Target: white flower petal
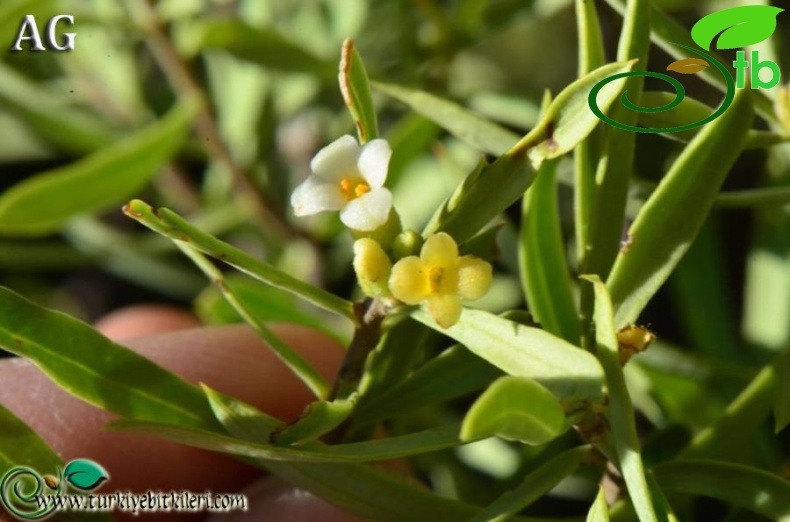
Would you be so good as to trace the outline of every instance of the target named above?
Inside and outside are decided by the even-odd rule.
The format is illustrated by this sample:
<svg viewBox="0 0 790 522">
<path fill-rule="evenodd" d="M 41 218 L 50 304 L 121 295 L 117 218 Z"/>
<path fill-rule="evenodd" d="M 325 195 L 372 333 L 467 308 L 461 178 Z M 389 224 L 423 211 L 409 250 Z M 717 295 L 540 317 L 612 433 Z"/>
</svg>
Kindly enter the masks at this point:
<svg viewBox="0 0 790 522">
<path fill-rule="evenodd" d="M 392 151 L 387 141 L 383 139 L 376 139 L 367 143 L 362 147 L 357 164 L 359 171 L 371 188 L 382 188 L 387 177 L 388 167 Z"/>
<path fill-rule="evenodd" d="M 346 177 L 357 175 L 357 162 L 360 152 L 360 148 L 356 139 L 348 134 L 339 138 L 319 151 L 312 160 L 310 165 L 312 170 L 317 176 L 325 181 L 330 181 L 337 182 Z"/>
<path fill-rule="evenodd" d="M 340 214 L 341 221 L 350 228 L 361 231 L 372 231 L 385 224 L 387 221 L 392 204 L 392 196 L 390 191 L 384 188 L 377 188 L 368 193 L 349 202 L 343 209 Z"/>
<path fill-rule="evenodd" d="M 322 211 L 331 210 L 340 210 L 346 202 L 339 187 L 336 183 L 323 181 L 316 176 L 310 176 L 292 192 L 291 203 L 296 216 L 302 216 L 315 214 Z"/>
</svg>

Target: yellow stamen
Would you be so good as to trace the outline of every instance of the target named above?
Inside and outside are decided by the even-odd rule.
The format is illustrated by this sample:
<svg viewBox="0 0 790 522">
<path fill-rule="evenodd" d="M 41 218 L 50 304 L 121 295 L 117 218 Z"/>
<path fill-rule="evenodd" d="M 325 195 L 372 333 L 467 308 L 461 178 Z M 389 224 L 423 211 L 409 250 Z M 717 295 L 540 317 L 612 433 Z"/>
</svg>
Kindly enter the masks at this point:
<svg viewBox="0 0 790 522">
<path fill-rule="evenodd" d="M 343 178 L 339 183 L 340 190 L 347 201 L 350 201 L 363 195 L 371 190 L 369 185 L 363 181 L 358 181 L 351 178 Z"/>
</svg>

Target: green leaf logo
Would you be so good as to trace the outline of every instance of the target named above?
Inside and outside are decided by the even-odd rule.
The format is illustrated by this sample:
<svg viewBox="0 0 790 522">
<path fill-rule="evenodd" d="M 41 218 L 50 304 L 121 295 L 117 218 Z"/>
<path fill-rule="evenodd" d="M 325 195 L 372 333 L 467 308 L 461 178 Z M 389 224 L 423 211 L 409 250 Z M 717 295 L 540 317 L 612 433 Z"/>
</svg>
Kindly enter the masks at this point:
<svg viewBox="0 0 790 522">
<path fill-rule="evenodd" d="M 776 29 L 776 16 L 785 9 L 764 5 L 756 5 L 730 8 L 707 15 L 696 23 L 692 28 L 691 35 L 696 44 L 706 50 L 710 50 L 714 39 L 720 34 L 716 44 L 717 49 L 730 49 L 743 47 L 759 43 L 770 37 Z"/>
<path fill-rule="evenodd" d="M 64 471 L 63 477 L 73 486 L 79 489 L 89 491 L 95 489 L 104 481 L 109 479 L 109 474 L 98 464 L 92 461 L 85 459 L 78 459 L 69 462 Z"/>
</svg>

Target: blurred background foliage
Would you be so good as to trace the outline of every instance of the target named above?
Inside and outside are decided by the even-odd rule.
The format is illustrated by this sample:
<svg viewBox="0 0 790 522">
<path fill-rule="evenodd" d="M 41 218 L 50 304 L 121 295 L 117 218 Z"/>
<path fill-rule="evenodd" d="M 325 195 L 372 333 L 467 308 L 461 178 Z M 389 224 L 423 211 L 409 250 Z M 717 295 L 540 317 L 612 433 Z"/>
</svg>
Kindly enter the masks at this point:
<svg viewBox="0 0 790 522">
<path fill-rule="evenodd" d="M 2 0 L 0 12 L 0 283 L 42 304 L 90 321 L 123 305 L 155 301 L 191 305 L 208 324 L 241 321 L 169 242 L 153 235 L 122 215 L 119 207 L 134 196 L 175 210 L 196 224 L 288 272 L 344 296 L 359 298 L 351 266 L 351 241 L 334 214 L 295 221 L 288 202 L 291 189 L 307 176 L 312 155 L 340 135 L 355 133 L 336 83 L 341 41 L 352 36 L 372 79 L 419 88 L 455 100 L 522 135 L 536 123 L 542 91 L 557 92 L 576 78 L 577 47 L 574 7 L 570 0 L 165 0 L 151 4 L 134 0 Z M 663 428 L 646 441 L 646 459 L 658 458 L 715 418 L 766 362 L 790 343 L 790 205 L 756 208 L 717 208 L 676 272 L 641 318 L 660 337 L 657 346 L 629 367 L 629 385 L 642 418 Z M 406 226 L 419 229 L 476 163 L 480 153 L 395 101 L 374 91 L 381 130 L 394 149 L 388 182 Z M 569 443 L 563 437 L 545 448 L 528 448 L 491 440 L 454 450 L 460 460 L 434 455 L 419 458 L 438 492 L 485 502 L 560 445 Z M 725 191 L 790 184 L 790 144 L 745 152 L 725 182 Z M 9 52 L 24 14 L 35 14 L 41 27 L 52 14 L 73 14 L 76 24 L 60 28 L 77 34 L 74 52 Z M 230 279 L 269 319 L 302 321 L 347 339 L 348 333 L 286 295 L 234 274 Z M 658 181 L 683 145 L 659 135 L 639 135 L 629 214 L 633 216 L 645 197 L 645 187 Z M 480 307 L 497 312 L 525 306 L 517 272 L 515 229 L 510 224 L 501 231 L 495 286 Z M 758 432 L 732 457 L 789 475 L 786 432 L 774 440 L 767 429 Z M 710 11 L 756 2 L 676 0 L 653 1 L 687 28 Z M 571 158 L 559 163 L 561 218 L 570 258 L 574 260 Z M 780 16 L 770 51 L 783 70 L 790 71 L 789 16 Z M 622 19 L 607 4 L 598 2 L 608 59 L 612 61 Z M 694 78 L 686 84 L 690 96 L 715 106 L 722 95 Z M 40 177 L 68 165 L 75 181 L 58 185 Z M 649 70 L 661 70 L 674 59 L 653 46 Z M 498 487 L 480 487 L 475 477 L 499 478 Z M 569 486 L 567 494 L 583 499 L 595 485 L 591 480 L 584 494 Z M 519 204 L 508 210 L 509 223 L 519 223 Z M 55 215 L 52 221 L 36 226 L 42 215 Z M 197 110 L 191 101 L 197 97 L 205 103 Z M 180 100 L 181 114 L 171 112 Z"/>
</svg>

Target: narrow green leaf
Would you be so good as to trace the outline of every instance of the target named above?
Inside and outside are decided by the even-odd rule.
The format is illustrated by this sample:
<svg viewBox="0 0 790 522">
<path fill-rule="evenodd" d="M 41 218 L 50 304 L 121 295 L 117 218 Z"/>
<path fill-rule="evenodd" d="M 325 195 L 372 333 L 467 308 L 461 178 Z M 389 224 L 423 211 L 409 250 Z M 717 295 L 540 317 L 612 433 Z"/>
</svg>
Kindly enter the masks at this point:
<svg viewBox="0 0 790 522">
<path fill-rule="evenodd" d="M 204 254 L 214 257 L 269 285 L 285 290 L 329 311 L 353 320 L 355 318 L 351 303 L 324 290 L 299 280 L 252 256 L 198 229 L 173 212 L 167 209 L 154 209 L 142 201 L 135 200 L 124 206 L 124 213 L 158 233 L 175 240 L 185 242 Z"/>
<path fill-rule="evenodd" d="M 252 442 L 202 429 L 159 422 L 128 420 L 119 420 L 108 425 L 110 429 L 150 434 L 182 444 L 223 453 L 258 459 L 292 462 L 313 463 L 348 462 L 361 462 L 386 460 L 431 452 L 453 447 L 462 444 L 458 436 L 459 428 L 457 424 L 443 426 L 415 433 L 390 438 L 328 446 L 321 444 L 304 445 L 298 448 L 277 446 L 259 442 Z"/>
<path fill-rule="evenodd" d="M 682 458 L 725 458 L 732 461 L 747 460 L 749 451 L 753 446 L 755 432 L 764 424 L 772 409 L 774 393 L 777 387 L 777 373 L 776 362 L 765 366 L 727 407 L 723 415 L 715 422 L 696 434 L 693 440 L 681 453 Z M 784 355 L 780 355 L 776 361 L 780 361 Z"/>
<path fill-rule="evenodd" d="M 603 129 L 599 127 L 578 144 L 574 152 L 575 179 L 574 192 L 574 212 L 578 263 L 580 267 L 586 255 L 586 247 L 588 243 L 588 231 L 595 191 L 595 169 L 599 160 L 598 155 Z M 603 44 L 603 38 L 594 0 L 576 0 L 575 5 L 577 23 L 579 64 L 577 77 L 581 77 L 602 66 L 606 62 Z"/>
<path fill-rule="evenodd" d="M 178 106 L 162 119 L 143 130 L 74 164 L 35 176 L 16 185 L 0 196 L 0 232 L 12 234 L 45 234 L 55 231 L 67 220 L 78 215 L 109 209 L 121 203 L 143 188 L 157 172 L 177 151 L 186 137 L 191 122 L 196 113 L 197 103 L 191 102 Z"/>
<path fill-rule="evenodd" d="M 331 63 L 317 57 L 271 28 L 253 27 L 241 21 L 232 19 L 207 18 L 199 22 L 190 36 L 189 48 L 184 50 L 189 54 L 196 54 L 203 49 L 222 49 L 241 59 L 253 62 L 269 68 L 291 72 L 311 73 L 327 81 L 334 77 L 334 68 Z"/>
<path fill-rule="evenodd" d="M 470 522 L 488 522 L 510 520 L 511 516 L 529 506 L 556 486 L 559 482 L 572 474 L 591 454 L 591 448 L 587 446 L 580 446 L 561 453 L 527 475 L 521 483 L 513 489 L 505 493 L 469 521 Z"/>
<path fill-rule="evenodd" d="M 519 254 L 521 280 L 526 296 L 529 309 L 536 321 L 545 329 L 571 343 L 578 343 L 580 338 L 579 318 L 574 299 L 570 275 L 565 256 L 565 247 L 560 226 L 560 217 L 557 200 L 556 179 L 556 160 L 545 161 L 538 171 L 534 184 L 524 197 Z"/>
<path fill-rule="evenodd" d="M 326 317 L 300 306 L 293 294 L 252 279 L 245 274 L 229 274 L 224 277 L 225 286 L 241 301 L 247 304 L 248 309 L 255 311 L 255 315 L 265 322 L 286 322 L 303 325 L 335 337 L 337 333 L 327 324 Z M 196 313 L 205 324 L 229 324 L 243 322 L 243 318 L 231 306 L 214 285 L 207 288 L 196 298 L 194 304 Z"/>
<path fill-rule="evenodd" d="M 0 100 L 5 110 L 17 116 L 24 122 L 38 135 L 61 150 L 80 154 L 92 152 L 112 142 L 117 133 L 111 128 L 86 112 L 71 106 L 59 94 L 43 87 L 38 83 L 26 78 L 11 67 L 0 63 Z M 20 24 L 21 17 L 15 21 Z"/>
<path fill-rule="evenodd" d="M 595 295 L 595 305 L 594 318 L 598 356 L 605 373 L 609 395 L 609 419 L 620 469 L 622 473 L 632 502 L 641 522 L 658 522 L 649 490 L 642 461 L 632 404 L 619 359 L 619 346 L 615 327 L 612 304 L 606 288 L 597 276 L 582 276 L 593 284 Z"/>
<path fill-rule="evenodd" d="M 44 309 L 8 290 L 0 287 L 0 345 L 6 350 L 31 360 L 58 385 L 68 392 L 87 402 L 127 418 L 213 428 L 217 423 L 204 397 L 197 388 L 138 354 L 109 340 L 87 325 L 64 314 Z"/>
<path fill-rule="evenodd" d="M 293 423 L 286 425 L 272 433 L 272 441 L 279 445 L 286 445 L 299 444 L 315 440 L 334 429 L 346 420 L 354 410 L 355 396 L 347 400 L 325 401 L 317 401 L 310 404 L 302 415 Z"/>
<path fill-rule="evenodd" d="M 386 522 L 400 522 L 407 520 L 418 522 L 434 522 L 438 520 L 465 520 L 479 512 L 479 508 L 436 495 L 412 481 L 405 481 L 392 474 L 376 468 L 354 463 L 309 463 L 281 462 L 269 460 L 251 460 L 289 483 L 315 494 L 351 513 L 364 518 Z M 252 442 L 267 440 L 278 421 L 233 398 L 207 392 L 220 421 L 233 436 Z M 532 522 L 550 522 L 546 519 L 528 519 L 516 517 L 515 521 Z"/>
<path fill-rule="evenodd" d="M 356 126 L 360 143 L 365 143 L 379 137 L 376 114 L 371 95 L 369 82 L 365 67 L 352 39 L 348 38 L 343 44 L 339 69 L 339 82 L 344 101 L 350 112 Z"/>
<path fill-rule="evenodd" d="M 739 90 L 731 107 L 719 118 L 706 126 L 683 151 L 640 212 L 629 231 L 628 246 L 620 251 L 607 283 L 616 311 L 616 323 L 620 326 L 634 322 L 646 304 L 665 281 L 696 236 L 710 210 L 724 180 L 741 151 L 747 131 L 751 125 L 753 113 L 749 89 Z"/>
<path fill-rule="evenodd" d="M 64 463 L 51 447 L 31 428 L 0 403 L 0 474 L 4 473 L 9 469 L 16 466 L 26 466 L 39 471 L 43 473 L 55 470 Z"/>
<path fill-rule="evenodd" d="M 603 41 L 603 37 L 597 13 L 595 2 L 592 0 L 575 0 L 575 10 L 577 23 L 579 63 L 578 70 L 578 76 L 581 77 L 604 65 L 606 61 Z"/>
<path fill-rule="evenodd" d="M 423 91 L 408 88 L 384 83 L 374 82 L 372 87 L 404 103 L 426 118 L 432 121 L 472 147 L 482 152 L 497 155 L 503 154 L 519 140 L 519 136 L 471 111 L 459 105 Z"/>
<path fill-rule="evenodd" d="M 565 413 L 558 401 L 548 390 L 533 380 L 524 377 L 504 376 L 494 382 L 475 402 L 468 411 L 463 422 L 460 438 L 465 441 L 497 436 L 505 439 L 518 441 L 531 445 L 541 445 L 553 440 L 565 431 Z"/>
<path fill-rule="evenodd" d="M 780 476 L 758 469 L 726 462 L 707 460 L 685 460 L 662 463 L 654 467 L 652 471 L 654 475 L 664 488 L 675 491 L 712 497 L 760 514 L 771 520 L 783 522 L 790 521 L 790 482 Z"/>
<path fill-rule="evenodd" d="M 603 375 L 601 367 L 593 355 L 543 330 L 525 326 L 483 311 L 465 309 L 458 323 L 447 329 L 442 329 L 423 311 L 415 311 L 412 316 L 416 319 L 461 343 L 471 351 L 510 375 L 532 378 L 554 393 L 568 410 L 572 410 L 575 402 L 601 402 Z"/>
<path fill-rule="evenodd" d="M 596 175 L 594 196 L 590 213 L 587 234 L 587 243 L 580 248 L 582 255 L 581 273 L 596 274 L 605 279 L 609 272 L 616 256 L 624 223 L 629 184 L 633 168 L 636 133 L 607 125 L 605 129 Z M 623 24 L 618 44 L 617 60 L 637 60 L 633 70 L 639 72 L 646 70 L 649 53 L 650 0 L 629 0 L 623 18 Z M 584 285 L 581 292 L 580 311 L 584 335 L 582 346 L 586 348 L 592 341 L 589 328 L 594 300 L 591 287 Z M 622 101 L 612 108 L 609 115 L 612 119 L 625 125 L 635 125 L 638 112 L 629 110 Z M 628 78 L 624 89 L 629 100 L 638 104 L 642 94 L 644 78 L 640 76 Z"/>
<path fill-rule="evenodd" d="M 668 128 L 685 125 L 703 120 L 711 115 L 715 109 L 687 95 L 680 104 L 672 110 L 668 111 L 639 113 L 639 122 L 649 128 Z M 744 149 L 755 149 L 764 148 L 790 141 L 790 135 L 784 135 L 773 132 L 750 129 L 747 134 Z M 656 91 L 643 92 L 641 105 L 645 107 L 658 107 L 666 105 L 673 101 L 675 96 L 671 93 Z M 688 142 L 703 129 L 699 127 L 691 130 L 671 133 L 663 135 L 669 138 Z"/>
<path fill-rule="evenodd" d="M 579 143 L 587 137 L 601 121 L 592 111 L 589 106 L 589 94 L 593 87 L 601 81 L 611 76 L 631 71 L 637 63 L 637 59 L 623 58 L 618 62 L 601 66 L 573 82 L 559 93 L 549 106 L 538 125 L 513 148 L 516 151 L 526 151 L 534 167 L 538 169 L 543 161 L 559 157 L 571 151 Z M 609 83 L 597 95 L 597 106 L 605 113 L 620 96 L 629 81 L 623 79 Z"/>
<path fill-rule="evenodd" d="M 608 507 L 603 488 L 599 488 L 596 498 L 587 515 L 586 522 L 610 522 Z"/>
<path fill-rule="evenodd" d="M 228 432 L 244 440 L 256 442 L 268 442 L 271 435 L 283 422 L 240 400 L 212 389 L 204 384 L 200 385 L 217 419 Z"/>
<path fill-rule="evenodd" d="M 482 160 L 450 197 L 436 212 L 424 230 L 425 235 L 444 230 L 461 243 L 473 236 L 520 197 L 532 183 L 535 173 L 527 160 L 538 163 L 567 153 L 590 133 L 599 121 L 589 108 L 587 98 L 593 86 L 605 77 L 630 70 L 634 63 L 624 62 L 603 66 L 573 83 L 561 92 L 548 108 L 544 117 L 535 128 L 490 165 Z M 616 81 L 605 87 L 599 96 L 599 106 L 606 109 L 619 95 L 622 82 Z"/>
<path fill-rule="evenodd" d="M 482 388 L 502 374 L 498 369 L 460 345 L 456 345 L 432 360 L 404 379 L 371 398 L 366 400 L 367 396 L 362 397 L 354 418 L 364 422 L 369 422 L 398 415 L 455 398 Z"/>
<path fill-rule="evenodd" d="M 183 241 L 175 241 L 176 246 L 188 257 L 192 260 L 195 264 L 219 290 L 227 301 L 233 308 L 258 335 L 283 363 L 319 398 L 325 397 L 329 392 L 329 385 L 321 374 L 279 336 L 255 313 L 255 309 L 239 298 L 224 282 L 224 275 L 218 268 L 201 253 Z"/>
</svg>

